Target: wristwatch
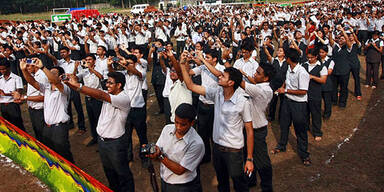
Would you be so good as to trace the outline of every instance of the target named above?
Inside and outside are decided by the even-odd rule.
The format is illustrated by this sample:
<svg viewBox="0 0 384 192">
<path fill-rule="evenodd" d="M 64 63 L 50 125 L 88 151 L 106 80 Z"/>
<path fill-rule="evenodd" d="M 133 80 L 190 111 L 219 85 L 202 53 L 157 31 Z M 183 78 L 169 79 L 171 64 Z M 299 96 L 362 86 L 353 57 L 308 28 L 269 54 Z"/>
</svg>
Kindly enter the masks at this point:
<svg viewBox="0 0 384 192">
<path fill-rule="evenodd" d="M 159 156 L 160 159 L 163 160 L 165 160 L 163 159 L 167 156 L 163 153 L 162 152 Z"/>
<path fill-rule="evenodd" d="M 83 84 L 81 82 L 80 85 L 78 89 L 76 91 L 80 92 L 83 86 Z"/>
<path fill-rule="evenodd" d="M 26 95 L 22 98 L 25 100 L 27 100 L 28 96 Z"/>
<path fill-rule="evenodd" d="M 247 158 L 246 161 L 248 161 L 253 162 L 253 158 Z"/>
</svg>

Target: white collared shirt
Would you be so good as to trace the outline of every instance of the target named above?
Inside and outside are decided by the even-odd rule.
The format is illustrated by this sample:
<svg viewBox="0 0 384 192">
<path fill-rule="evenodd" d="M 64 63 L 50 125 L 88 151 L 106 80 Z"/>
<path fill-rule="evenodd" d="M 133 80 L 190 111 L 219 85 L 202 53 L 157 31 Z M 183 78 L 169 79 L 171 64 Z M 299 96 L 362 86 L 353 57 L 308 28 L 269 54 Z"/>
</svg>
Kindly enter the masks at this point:
<svg viewBox="0 0 384 192">
<path fill-rule="evenodd" d="M 39 69 L 34 75 L 33 74 L 35 80 L 40 83 L 45 84 L 49 83 L 47 78 L 45 74 L 42 70 Z M 44 94 L 45 93 L 41 92 L 28 83 L 27 88 L 27 96 L 43 96 Z M 44 105 L 44 102 L 41 102 L 27 101 L 28 106 L 33 109 L 43 109 Z"/>
<path fill-rule="evenodd" d="M 72 74 L 74 70 L 75 66 L 75 61 L 71 59 L 70 60 L 68 63 L 66 60 L 62 59 L 61 58 L 58 62 L 58 66 L 63 68 L 65 72 L 65 73 L 70 74 Z M 79 66 L 78 69 L 80 69 Z"/>
<path fill-rule="evenodd" d="M 20 77 L 15 74 L 11 72 L 7 80 L 6 78 L 5 80 L 4 75 L 0 76 L 0 89 L 2 89 L 6 94 L 11 93 L 17 90 L 18 89 L 23 89 L 23 86 L 21 77 Z M 11 96 L 0 96 L 0 103 L 10 103 L 14 101 L 13 97 Z"/>
<path fill-rule="evenodd" d="M 135 36 L 135 44 L 138 45 L 144 45 L 146 42 L 145 34 L 144 32 L 140 33 L 135 31 L 136 35 Z"/>
<path fill-rule="evenodd" d="M 177 41 L 185 41 L 186 37 L 188 36 L 185 28 L 181 27 L 183 28 L 181 29 L 180 30 L 178 26 L 175 31 L 175 32 L 174 36 L 178 36 L 176 40 Z"/>
<path fill-rule="evenodd" d="M 104 56 L 104 59 L 102 59 L 98 56 L 96 56 L 95 70 L 99 72 L 99 73 L 104 76 L 103 77 L 104 79 L 108 79 L 108 76 L 107 75 L 109 71 L 108 70 L 108 63 L 107 65 L 108 60 L 106 56 Z"/>
<path fill-rule="evenodd" d="M 146 59 L 140 58 L 139 61 L 143 71 L 143 74 L 145 74 L 145 76 L 143 76 L 142 89 L 144 90 L 148 90 L 148 86 L 146 74 L 147 74 L 148 63 Z"/>
<path fill-rule="evenodd" d="M 160 165 L 160 175 L 163 180 L 167 183 L 172 184 L 182 184 L 187 183 L 191 181 L 196 178 L 197 174 L 197 170 L 196 169 L 200 163 L 205 153 L 204 143 L 201 138 L 192 126 L 188 131 L 182 138 L 178 139 L 176 136 L 175 131 L 176 129 L 174 124 L 169 124 L 164 127 L 160 136 L 156 144 L 167 156 L 167 158 L 177 163 L 186 169 L 184 173 L 180 175 L 175 174 L 162 163 Z"/>
<path fill-rule="evenodd" d="M 103 138 L 111 138 L 113 139 L 121 137 L 125 132 L 125 125 L 131 106 L 130 108 L 131 103 L 130 98 L 125 91 L 121 91 L 118 95 L 110 95 L 111 99 L 111 103 L 104 101 L 103 104 L 100 115 L 96 130 L 99 136 Z"/>
<path fill-rule="evenodd" d="M 308 62 L 307 61 L 308 65 L 308 71 L 311 72 L 317 65 L 321 65 L 321 63 L 322 62 L 318 61 L 314 64 L 311 64 Z M 328 75 L 328 72 L 326 67 L 324 66 L 323 66 L 320 72 L 320 76 Z"/>
<path fill-rule="evenodd" d="M 269 84 L 269 82 L 260 83 L 256 84 L 252 84 L 245 82 L 245 93 L 249 95 L 250 97 L 249 101 L 251 106 L 252 122 L 254 130 L 255 129 L 263 127 L 268 125 L 268 121 L 265 114 L 266 114 L 269 103 L 271 100 L 273 96 L 273 91 Z"/>
<path fill-rule="evenodd" d="M 84 81 L 84 85 L 91 88 L 98 89 L 102 89 L 101 85 L 100 80 L 94 73 L 90 72 L 89 68 L 82 68 L 77 75 L 78 78 L 83 80 Z M 100 73 L 100 72 L 95 69 L 93 70 L 95 70 Z"/>
<path fill-rule="evenodd" d="M 49 83 L 39 83 L 40 89 L 40 91 L 44 93 L 44 115 L 45 123 L 49 125 L 61 123 L 64 123 L 70 120 L 70 116 L 68 114 L 67 110 L 69 102 L 70 96 L 70 89 L 67 85 L 63 84 L 63 92 L 60 92 L 56 87 L 53 91 L 51 88 L 51 84 Z"/>
<path fill-rule="evenodd" d="M 205 65 L 201 65 L 197 67 L 193 69 L 192 69 L 195 75 L 201 75 L 202 86 L 207 87 L 213 88 L 217 88 L 218 86 L 218 79 L 215 75 L 211 73 Z M 211 101 L 204 96 L 200 95 L 199 98 L 199 100 L 206 104 L 214 104 L 213 101 Z M 225 66 L 218 64 L 216 64 L 215 67 L 218 70 L 222 72 L 224 72 Z"/>
<path fill-rule="evenodd" d="M 193 104 L 192 103 L 192 92 L 186 87 L 185 83 L 180 81 L 181 80 L 177 80 L 177 81 L 173 83 L 170 89 L 169 97 L 169 101 L 171 109 L 171 116 L 170 118 L 171 122 L 174 122 L 175 116 L 175 111 L 178 106 L 183 103 Z"/>
<path fill-rule="evenodd" d="M 126 78 L 126 83 L 124 89 L 124 93 L 125 91 L 130 98 L 132 108 L 140 108 L 144 106 L 145 105 L 144 98 L 142 94 L 142 84 L 143 80 L 136 75 L 132 74 L 131 75 L 126 72 L 128 71 L 122 71 Z M 145 77 L 146 73 L 146 71 L 144 72 L 141 66 L 142 65 L 136 64 L 136 69 L 140 72 L 142 73 L 142 77 Z"/>
<path fill-rule="evenodd" d="M 297 64 L 296 65 L 293 71 L 289 65 L 288 68 L 286 75 L 286 82 L 285 80 L 286 85 L 285 89 L 288 90 L 308 90 L 310 78 L 308 72 L 301 65 Z M 287 97 L 292 100 L 299 102 L 307 102 L 307 94 L 303 95 L 296 95 L 285 93 L 286 97 Z"/>
<path fill-rule="evenodd" d="M 250 104 L 244 96 L 240 93 L 240 89 L 237 89 L 229 100 L 224 100 L 223 89 L 222 87 L 213 88 L 209 87 L 205 87 L 206 98 L 214 102 L 214 115 L 213 136 L 213 141 L 221 146 L 239 149 L 243 148 L 244 144 L 244 138 L 243 131 L 245 122 L 251 122 L 252 120 L 251 112 L 250 108 Z"/>
</svg>

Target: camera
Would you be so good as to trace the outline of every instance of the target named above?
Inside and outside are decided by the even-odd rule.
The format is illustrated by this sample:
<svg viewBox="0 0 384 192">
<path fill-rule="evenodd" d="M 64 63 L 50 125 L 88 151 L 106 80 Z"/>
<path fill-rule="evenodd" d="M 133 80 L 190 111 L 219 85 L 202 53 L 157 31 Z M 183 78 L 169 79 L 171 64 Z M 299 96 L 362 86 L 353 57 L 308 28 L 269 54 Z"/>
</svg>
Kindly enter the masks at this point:
<svg viewBox="0 0 384 192">
<path fill-rule="evenodd" d="M 70 80 L 69 79 L 69 77 L 65 74 L 64 74 L 61 76 L 61 80 L 64 81 Z"/>
<path fill-rule="evenodd" d="M 113 59 L 113 62 L 119 62 L 121 60 L 117 57 L 113 57 L 112 61 Z"/>
<path fill-rule="evenodd" d="M 156 145 L 153 143 L 149 143 L 151 144 L 146 144 L 145 146 L 141 148 L 140 153 L 140 154 L 144 155 L 148 155 L 156 153 Z"/>
<path fill-rule="evenodd" d="M 157 52 L 164 52 L 166 49 L 163 47 L 161 47 L 157 49 Z"/>
<path fill-rule="evenodd" d="M 33 62 L 33 60 L 31 59 L 27 59 L 26 62 L 28 64 L 32 64 Z"/>
</svg>

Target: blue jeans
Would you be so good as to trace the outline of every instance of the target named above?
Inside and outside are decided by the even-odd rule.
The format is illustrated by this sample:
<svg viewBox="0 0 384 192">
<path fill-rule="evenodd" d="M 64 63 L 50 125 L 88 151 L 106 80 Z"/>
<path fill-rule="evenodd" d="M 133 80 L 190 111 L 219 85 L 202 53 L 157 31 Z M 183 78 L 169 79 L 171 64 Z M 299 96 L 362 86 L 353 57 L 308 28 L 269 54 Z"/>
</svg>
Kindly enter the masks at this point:
<svg viewBox="0 0 384 192">
<path fill-rule="evenodd" d="M 99 152 L 105 174 L 107 178 L 109 183 L 109 187 L 114 191 L 119 192 L 127 191 L 132 192 L 134 191 L 134 181 L 132 173 L 129 167 L 129 162 L 127 158 L 127 142 L 128 140 L 126 134 L 116 139 L 112 139 L 108 140 L 99 138 L 98 141 Z"/>
</svg>

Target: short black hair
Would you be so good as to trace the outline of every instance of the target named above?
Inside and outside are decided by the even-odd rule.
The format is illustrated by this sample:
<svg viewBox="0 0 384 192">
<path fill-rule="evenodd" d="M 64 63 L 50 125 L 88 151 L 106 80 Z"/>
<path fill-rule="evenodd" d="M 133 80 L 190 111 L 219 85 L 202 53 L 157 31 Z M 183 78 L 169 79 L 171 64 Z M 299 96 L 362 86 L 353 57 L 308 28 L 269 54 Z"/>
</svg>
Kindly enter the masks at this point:
<svg viewBox="0 0 384 192">
<path fill-rule="evenodd" d="M 229 67 L 225 69 L 224 68 L 224 72 L 227 72 L 229 75 L 229 79 L 233 81 L 234 81 L 234 90 L 235 90 L 239 87 L 241 82 L 242 82 L 242 73 L 237 69 L 233 67 Z"/>
<path fill-rule="evenodd" d="M 196 117 L 196 112 L 194 108 L 191 104 L 186 103 L 182 103 L 177 107 L 175 111 L 175 115 L 182 119 L 188 119 L 191 123 Z"/>
<path fill-rule="evenodd" d="M 57 69 L 59 74 L 59 76 L 63 74 L 65 74 L 65 72 L 63 68 L 58 66 L 55 66 L 50 69 Z"/>
<path fill-rule="evenodd" d="M 319 50 L 323 50 L 328 53 L 329 50 L 327 45 L 321 45 L 323 46 L 319 46 L 318 50 L 319 48 Z"/>
<path fill-rule="evenodd" d="M 133 50 L 137 50 L 135 49 L 139 50 L 140 55 L 141 54 L 144 54 L 145 51 L 144 48 L 143 48 L 139 46 L 135 46 L 134 45 Z"/>
<path fill-rule="evenodd" d="M 4 67 L 8 68 L 10 67 L 10 63 L 7 59 L 3 58 L 5 59 L 0 59 L 0 66 L 6 66 Z"/>
<path fill-rule="evenodd" d="M 276 73 L 276 71 L 274 67 L 273 66 L 273 65 L 263 62 L 262 61 L 259 65 L 259 67 L 261 67 L 262 68 L 264 72 L 264 76 L 267 77 L 268 77 L 268 81 L 271 81 L 274 77 Z"/>
<path fill-rule="evenodd" d="M 137 57 L 135 55 L 131 54 L 128 55 L 124 57 L 124 58 L 128 60 L 132 60 L 135 64 L 137 61 Z"/>
<path fill-rule="evenodd" d="M 107 50 L 105 46 L 103 45 L 98 45 L 98 47 L 101 47 L 106 53 L 107 51 Z"/>
<path fill-rule="evenodd" d="M 219 51 L 218 51 L 214 49 L 207 49 L 205 52 L 206 54 L 211 56 L 213 58 L 211 59 L 216 58 L 218 62 L 219 59 L 221 57 L 219 55 Z"/>
<path fill-rule="evenodd" d="M 109 77 L 113 78 L 115 81 L 115 83 L 121 83 L 122 86 L 121 87 L 123 91 L 126 81 L 124 74 L 120 72 L 110 72 L 106 75 Z"/>
<path fill-rule="evenodd" d="M 286 52 L 285 56 L 287 57 L 285 58 L 289 58 L 292 62 L 297 63 L 298 63 L 300 59 L 300 55 L 299 51 L 293 48 L 289 48 Z"/>
<path fill-rule="evenodd" d="M 251 42 L 252 41 L 244 41 L 241 46 L 241 49 L 248 50 L 246 51 L 252 52 L 253 51 L 255 47 L 254 46 Z"/>
<path fill-rule="evenodd" d="M 65 50 L 69 52 L 71 50 L 69 48 L 65 46 L 61 46 L 59 50 L 60 53 L 61 50 Z"/>
<path fill-rule="evenodd" d="M 313 48 L 307 50 L 307 56 L 309 54 L 315 56 L 315 58 L 318 54 L 318 53 L 317 49 Z"/>
<path fill-rule="evenodd" d="M 93 54 L 88 54 L 83 58 L 92 57 L 93 60 L 96 60 L 96 56 Z"/>
</svg>

